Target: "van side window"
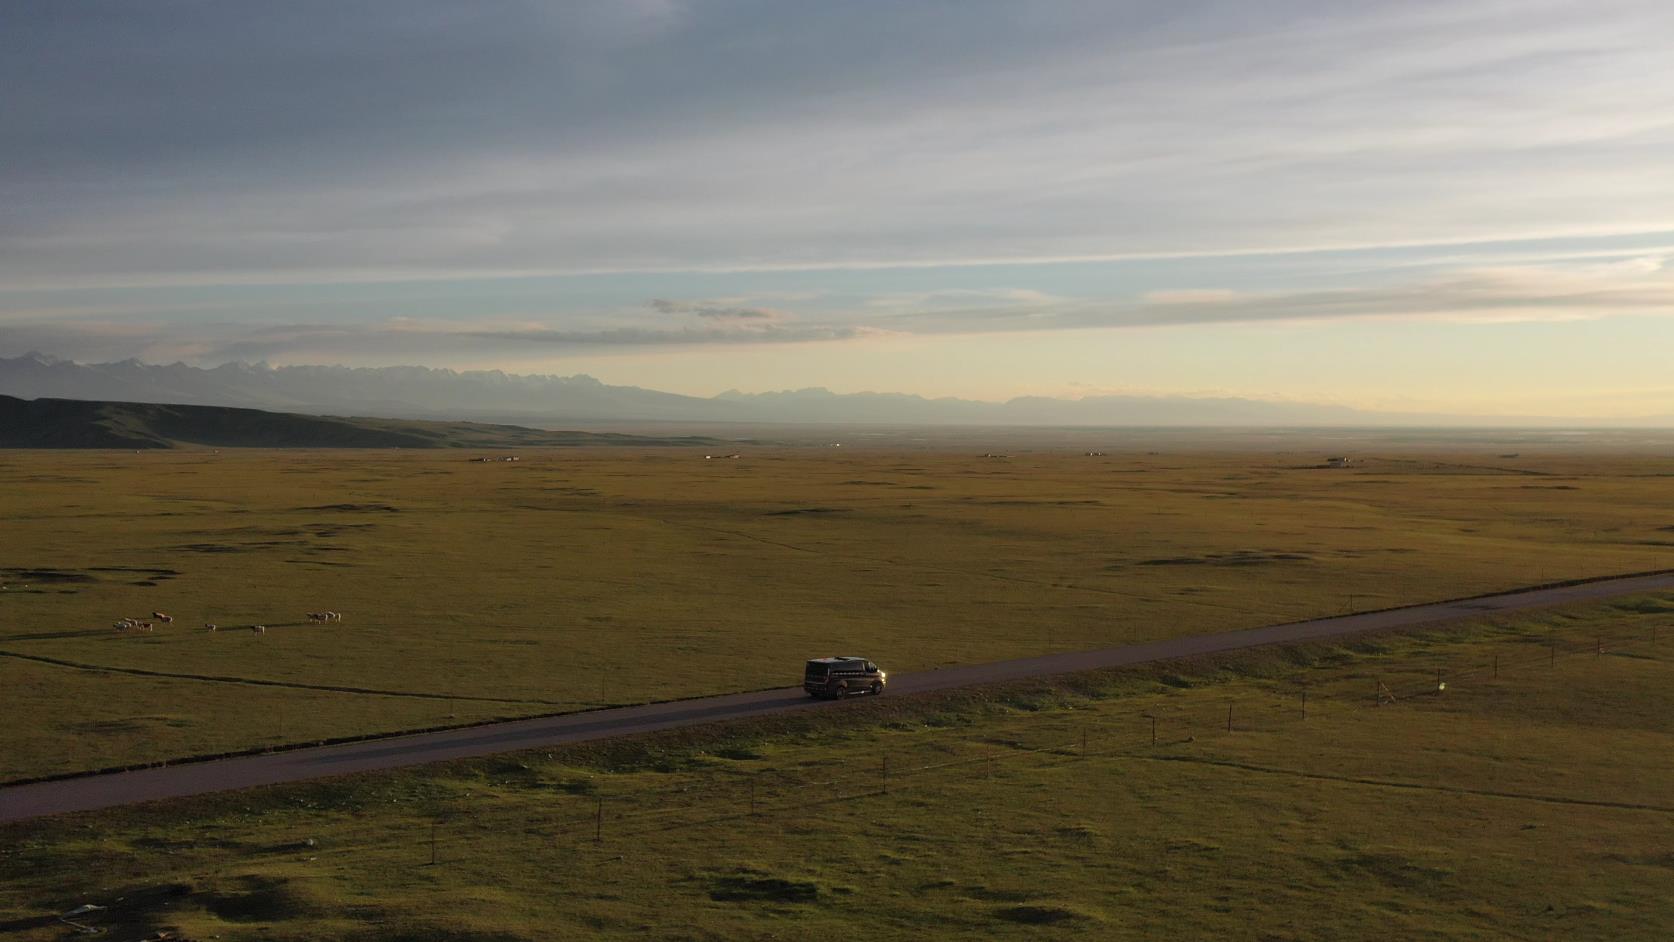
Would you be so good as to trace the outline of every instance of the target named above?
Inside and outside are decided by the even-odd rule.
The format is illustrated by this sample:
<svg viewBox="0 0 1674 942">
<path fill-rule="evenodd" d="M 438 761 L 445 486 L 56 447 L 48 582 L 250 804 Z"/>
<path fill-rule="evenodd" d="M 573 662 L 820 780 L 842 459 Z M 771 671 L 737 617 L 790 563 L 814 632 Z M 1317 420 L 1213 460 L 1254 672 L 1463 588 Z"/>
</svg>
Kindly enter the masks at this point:
<svg viewBox="0 0 1674 942">
<path fill-rule="evenodd" d="M 868 672 L 876 672 L 878 669 L 873 662 L 867 661 L 865 667 Z"/>
</svg>

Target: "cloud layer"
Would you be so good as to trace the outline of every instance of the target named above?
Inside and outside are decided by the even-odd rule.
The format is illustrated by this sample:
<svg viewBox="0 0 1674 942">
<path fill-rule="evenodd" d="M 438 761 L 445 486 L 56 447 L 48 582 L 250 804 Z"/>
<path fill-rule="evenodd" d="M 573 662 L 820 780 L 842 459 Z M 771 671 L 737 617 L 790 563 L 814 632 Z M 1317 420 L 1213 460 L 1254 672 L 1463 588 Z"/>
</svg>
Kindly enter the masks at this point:
<svg viewBox="0 0 1674 942">
<path fill-rule="evenodd" d="M 621 2 L 297 3 L 151 7 L 143 14 L 110 4 L 34 4 L 12 12 L 0 40 L 0 147 L 8 156 L 0 177 L 0 281 L 13 287 L 97 283 L 242 280 L 314 281 L 617 270 L 875 265 L 1359 245 L 1673 228 L 1674 8 L 1649 0 L 1587 2 L 1179 3 Z"/>
<path fill-rule="evenodd" d="M 464 351 L 478 358 L 545 349 L 558 353 L 614 348 L 698 348 L 722 345 L 817 344 L 885 337 L 926 337 L 1076 330 L 1407 320 L 1462 324 L 1562 322 L 1674 314 L 1674 277 L 1659 256 L 1641 256 L 1617 261 L 1463 269 L 1349 288 L 1257 292 L 1198 288 L 1163 289 L 1124 299 L 1061 296 L 1027 289 L 971 289 L 880 295 L 833 308 L 816 296 L 803 301 L 803 313 L 740 303 L 741 299 L 653 299 L 636 308 L 601 315 L 527 320 L 389 317 L 354 323 L 172 323 L 165 319 L 64 318 L 51 322 L 0 323 L 0 354 L 39 349 L 85 361 L 138 355 L 151 360 L 321 362 L 355 362 L 372 357 L 430 362 Z"/>
</svg>

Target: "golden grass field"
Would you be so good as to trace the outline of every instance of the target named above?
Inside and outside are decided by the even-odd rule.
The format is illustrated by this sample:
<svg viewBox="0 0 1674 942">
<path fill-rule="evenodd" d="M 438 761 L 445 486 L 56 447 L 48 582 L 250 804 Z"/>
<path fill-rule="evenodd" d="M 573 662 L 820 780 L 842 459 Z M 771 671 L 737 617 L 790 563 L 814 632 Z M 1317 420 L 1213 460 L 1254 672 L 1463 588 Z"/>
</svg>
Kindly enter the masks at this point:
<svg viewBox="0 0 1674 942">
<path fill-rule="evenodd" d="M 706 460 L 699 450 L 522 450 L 520 462 L 473 463 L 460 451 L 0 452 L 0 709 L 0 780 L 336 736 L 794 684 L 804 657 L 858 651 L 897 671 L 1087 648 L 1486 592 L 1553 580 L 1674 566 L 1674 457 L 1549 449 L 1520 458 L 1403 448 L 1343 470 L 1316 469 L 1325 451 L 1280 450 L 1276 449 L 1091 455 L 1043 450 L 990 459 L 971 452 L 746 447 L 738 460 Z M 149 635 L 118 634 L 111 623 L 161 610 L 177 618 Z M 342 626 L 305 625 L 305 611 L 342 610 Z M 229 628 L 266 623 L 265 635 Z"/>
<path fill-rule="evenodd" d="M 788 717 L 39 821 L 0 829 L 0 931 L 22 941 L 66 937 L 51 915 L 87 902 L 112 907 L 85 920 L 125 939 L 166 927 L 190 939 L 517 940 L 583 939 L 762 940 L 864 935 L 873 939 L 978 938 L 1477 939 L 1665 940 L 1674 912 L 1674 593 L 1431 630 L 939 695 L 862 701 Z M 1379 683 L 1399 699 L 1373 706 Z"/>
</svg>

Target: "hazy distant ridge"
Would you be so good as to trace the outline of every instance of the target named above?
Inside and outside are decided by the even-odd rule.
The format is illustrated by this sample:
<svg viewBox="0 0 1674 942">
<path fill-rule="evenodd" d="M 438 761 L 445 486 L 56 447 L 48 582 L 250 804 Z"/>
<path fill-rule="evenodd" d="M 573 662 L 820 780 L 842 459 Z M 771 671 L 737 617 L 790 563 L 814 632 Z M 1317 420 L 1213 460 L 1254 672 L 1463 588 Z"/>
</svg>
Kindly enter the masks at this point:
<svg viewBox="0 0 1674 942">
<path fill-rule="evenodd" d="M 1091 396 L 1075 400 L 1024 396 L 1001 403 L 890 393 L 837 394 L 821 388 L 759 393 L 732 390 L 708 399 L 627 386 L 607 385 L 589 376 L 516 375 L 497 371 L 459 371 L 413 366 L 366 368 L 229 363 L 215 368 L 147 364 L 134 360 L 87 365 L 33 353 L 0 360 L 0 395 L 225 406 L 323 413 L 512 421 L 541 424 L 681 421 L 959 425 L 1215 426 L 1600 425 L 1600 421 L 1383 413 L 1338 406 L 1225 397 L 1145 396 Z M 1649 417 L 1613 425 L 1674 426 L 1674 417 Z"/>
<path fill-rule="evenodd" d="M 80 364 L 39 354 L 0 360 L 0 394 L 29 398 L 48 397 L 246 407 L 336 413 L 424 417 L 538 416 L 555 421 L 575 420 L 604 421 L 627 418 L 706 419 L 707 400 L 629 387 L 607 386 L 590 377 L 521 376 L 494 371 L 459 372 L 421 367 L 355 368 L 332 366 L 290 366 L 274 368 L 261 364 L 231 363 L 208 369 L 181 364 L 151 365 L 132 359 L 112 363 Z"/>
</svg>

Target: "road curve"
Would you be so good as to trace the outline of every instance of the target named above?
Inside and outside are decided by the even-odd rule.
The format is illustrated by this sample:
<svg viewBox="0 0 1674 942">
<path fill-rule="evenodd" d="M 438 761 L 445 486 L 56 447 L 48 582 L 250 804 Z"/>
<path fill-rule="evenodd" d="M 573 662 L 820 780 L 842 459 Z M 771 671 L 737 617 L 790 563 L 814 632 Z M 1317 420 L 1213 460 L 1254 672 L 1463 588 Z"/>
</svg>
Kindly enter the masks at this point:
<svg viewBox="0 0 1674 942">
<path fill-rule="evenodd" d="M 511 721 L 464 728 L 65 779 L 0 788 L 0 822 L 16 822 L 45 816 L 501 753 L 807 709 L 830 708 L 795 687 Z M 1270 626 L 1222 633 L 1174 638 L 1094 651 L 1064 653 L 891 676 L 890 692 L 899 695 L 1085 671 L 1466 619 L 1490 614 L 1674 589 L 1674 571 L 1666 571 Z"/>
</svg>

